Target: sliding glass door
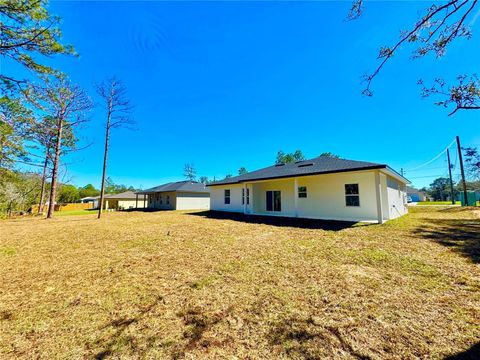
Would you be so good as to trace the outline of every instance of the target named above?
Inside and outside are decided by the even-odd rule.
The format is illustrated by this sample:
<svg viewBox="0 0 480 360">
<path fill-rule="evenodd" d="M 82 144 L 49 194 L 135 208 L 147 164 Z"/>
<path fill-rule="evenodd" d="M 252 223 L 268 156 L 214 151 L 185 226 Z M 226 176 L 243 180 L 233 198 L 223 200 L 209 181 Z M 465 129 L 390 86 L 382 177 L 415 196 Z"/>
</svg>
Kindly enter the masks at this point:
<svg viewBox="0 0 480 360">
<path fill-rule="evenodd" d="M 275 211 L 280 212 L 281 210 L 281 191 L 266 191 L 266 210 L 269 211 Z"/>
</svg>

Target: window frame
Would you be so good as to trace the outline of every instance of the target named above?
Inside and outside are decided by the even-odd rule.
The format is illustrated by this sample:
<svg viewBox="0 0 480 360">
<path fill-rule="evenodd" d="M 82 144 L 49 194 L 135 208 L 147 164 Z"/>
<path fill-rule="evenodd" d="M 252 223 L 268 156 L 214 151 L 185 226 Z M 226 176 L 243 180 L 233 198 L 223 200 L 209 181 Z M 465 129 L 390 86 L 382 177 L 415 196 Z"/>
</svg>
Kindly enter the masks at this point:
<svg viewBox="0 0 480 360">
<path fill-rule="evenodd" d="M 360 188 L 358 183 L 350 183 L 348 184 L 344 184 L 345 205 L 347 207 L 360 207 L 361 203 L 360 202 Z M 351 193 L 347 193 L 350 191 L 346 188 L 352 186 L 356 186 L 356 192 Z M 349 203 L 350 200 L 351 202 L 351 199 L 357 199 L 356 203 Z"/>
<path fill-rule="evenodd" d="M 298 186 L 297 190 L 298 198 L 307 198 L 308 196 L 308 191 L 307 186 Z M 303 189 L 305 190 L 300 190 Z"/>
<path fill-rule="evenodd" d="M 224 204 L 226 205 L 230 205 L 231 203 L 231 190 L 229 189 L 224 189 Z M 228 196 L 227 194 L 228 192 Z M 228 202 L 227 200 L 228 198 Z"/>
<path fill-rule="evenodd" d="M 242 188 L 242 205 L 245 205 L 245 188 Z"/>
<path fill-rule="evenodd" d="M 266 211 L 271 212 L 280 212 L 282 211 L 281 200 L 281 191 L 279 190 L 267 190 L 266 193 L 266 208 L 265 206 Z M 277 194 L 279 199 L 278 203 L 276 202 Z"/>
</svg>

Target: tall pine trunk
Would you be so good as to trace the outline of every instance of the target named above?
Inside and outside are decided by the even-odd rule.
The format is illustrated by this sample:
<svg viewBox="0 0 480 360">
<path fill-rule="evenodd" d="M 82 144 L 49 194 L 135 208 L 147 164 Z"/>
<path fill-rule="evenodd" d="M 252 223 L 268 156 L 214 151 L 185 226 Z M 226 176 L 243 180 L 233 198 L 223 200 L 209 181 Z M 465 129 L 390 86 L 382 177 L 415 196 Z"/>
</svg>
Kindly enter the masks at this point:
<svg viewBox="0 0 480 360">
<path fill-rule="evenodd" d="M 108 156 L 109 136 L 110 127 L 111 115 L 111 104 L 109 104 L 109 108 L 107 118 L 106 130 L 105 141 L 104 157 L 103 168 L 102 176 L 101 191 L 100 198 L 98 215 L 98 219 L 100 219 L 102 213 L 104 200 L 105 188 L 106 173 Z"/>
<path fill-rule="evenodd" d="M 47 172 L 48 162 L 48 158 L 49 148 L 47 148 L 46 152 L 44 165 L 43 168 L 42 178 L 41 189 L 39 206 L 38 211 L 39 214 L 43 212 L 44 202 L 45 192 L 46 182 Z"/>
<path fill-rule="evenodd" d="M 63 114 L 59 116 L 57 127 L 57 135 L 55 147 L 55 155 L 53 163 L 52 175 L 51 188 L 47 215 L 47 219 L 53 217 L 55 203 L 58 172 L 59 163 L 61 150 L 61 144 L 63 128 Z"/>
</svg>

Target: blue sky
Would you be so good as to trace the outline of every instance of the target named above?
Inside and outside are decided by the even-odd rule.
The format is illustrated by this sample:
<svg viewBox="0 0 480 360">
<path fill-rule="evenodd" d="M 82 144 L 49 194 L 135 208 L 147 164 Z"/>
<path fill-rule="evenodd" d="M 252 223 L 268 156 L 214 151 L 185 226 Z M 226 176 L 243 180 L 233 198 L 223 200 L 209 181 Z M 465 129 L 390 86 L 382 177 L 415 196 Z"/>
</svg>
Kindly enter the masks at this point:
<svg viewBox="0 0 480 360">
<path fill-rule="evenodd" d="M 114 74 L 125 83 L 135 107 L 136 131 L 116 130 L 111 139 L 108 174 L 116 182 L 144 188 L 175 180 L 181 180 L 184 163 L 194 163 L 199 175 L 221 178 L 243 166 L 251 170 L 273 164 L 278 149 L 288 152 L 301 149 L 307 157 L 314 157 L 327 150 L 346 158 L 385 163 L 398 170 L 414 168 L 438 154 L 458 134 L 464 145 L 480 145 L 480 112 L 460 112 L 449 118 L 446 110 L 433 105 L 434 99 L 421 99 L 416 81 L 422 77 L 428 82 L 439 76 L 450 79 L 459 74 L 478 72 L 479 41 L 476 26 L 471 41 L 457 41 L 440 60 L 432 57 L 410 61 L 411 48 L 407 47 L 386 66 L 373 85 L 375 96 L 371 98 L 361 96 L 361 76 L 375 68 L 378 46 L 393 43 L 400 31 L 413 23 L 427 2 L 367 2 L 364 17 L 354 22 L 344 21 L 350 2 L 179 2 L 51 1 L 50 11 L 62 17 L 63 42 L 73 44 L 80 56 L 48 58 L 49 63 L 67 73 L 73 81 L 84 87 L 97 102 L 93 84 Z M 93 142 L 92 146 L 65 159 L 72 184 L 81 185 L 92 183 L 99 187 L 102 164 L 104 112 L 98 107 L 90 114 L 90 121 L 82 131 L 84 142 Z M 444 157 L 430 166 L 407 174 L 417 186 L 428 185 L 436 175 L 444 175 Z M 8 72 L 17 70 L 13 65 L 5 63 L 1 66 Z"/>
</svg>

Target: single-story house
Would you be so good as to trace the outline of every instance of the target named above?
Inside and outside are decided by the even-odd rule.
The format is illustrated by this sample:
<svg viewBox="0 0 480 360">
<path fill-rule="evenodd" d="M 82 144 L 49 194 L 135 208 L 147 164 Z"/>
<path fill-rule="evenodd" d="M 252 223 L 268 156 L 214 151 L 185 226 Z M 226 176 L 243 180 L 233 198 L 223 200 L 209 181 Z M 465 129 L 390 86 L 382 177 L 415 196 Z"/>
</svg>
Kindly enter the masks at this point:
<svg viewBox="0 0 480 360">
<path fill-rule="evenodd" d="M 121 193 L 115 194 L 106 194 L 104 197 L 104 209 L 112 209 L 121 210 L 147 207 L 147 201 L 142 199 L 142 200 L 137 202 L 137 196 L 135 192 L 131 191 L 126 191 Z"/>
<path fill-rule="evenodd" d="M 94 197 L 85 197 L 80 199 L 80 203 L 92 203 L 92 208 L 98 208 L 98 205 L 100 196 L 96 196 Z"/>
<path fill-rule="evenodd" d="M 427 201 L 427 197 L 425 192 L 419 190 L 412 187 L 407 187 L 407 196 L 410 197 L 411 201 L 414 202 Z"/>
<path fill-rule="evenodd" d="M 211 210 L 243 213 L 248 214 L 293 217 L 333 220 L 377 222 L 382 223 L 387 220 L 399 217 L 407 213 L 406 185 L 410 182 L 387 165 L 368 162 L 348 160 L 325 156 L 321 156 L 316 158 L 287 164 L 278 164 L 241 175 L 214 182 L 208 185 L 210 189 Z"/>
<path fill-rule="evenodd" d="M 192 181 L 181 181 L 177 182 L 171 182 L 138 192 L 135 194 L 146 196 L 148 200 L 148 209 L 177 210 L 208 210 L 210 207 L 210 191 L 204 184 Z"/>
</svg>

